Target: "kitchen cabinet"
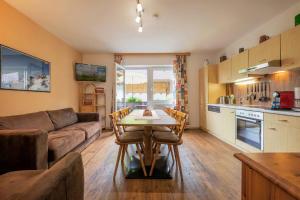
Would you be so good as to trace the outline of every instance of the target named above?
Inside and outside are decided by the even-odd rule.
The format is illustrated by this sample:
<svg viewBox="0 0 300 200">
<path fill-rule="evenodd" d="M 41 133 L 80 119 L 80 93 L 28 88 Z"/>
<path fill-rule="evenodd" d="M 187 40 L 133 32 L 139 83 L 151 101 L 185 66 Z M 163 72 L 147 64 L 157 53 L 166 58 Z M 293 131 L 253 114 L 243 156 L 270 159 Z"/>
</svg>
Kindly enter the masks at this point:
<svg viewBox="0 0 300 200">
<path fill-rule="evenodd" d="M 264 152 L 300 152 L 300 117 L 289 116 L 273 114 L 265 113 L 264 116 Z"/>
<path fill-rule="evenodd" d="M 223 108 L 221 108 L 220 118 L 221 118 L 218 125 L 220 128 L 219 133 L 218 135 L 226 141 L 232 144 L 236 143 L 235 142 L 236 132 L 236 126 L 235 113 L 235 109 Z"/>
<path fill-rule="evenodd" d="M 218 103 L 220 95 L 221 96 L 225 96 L 226 94 L 226 86 L 218 83 L 218 65 L 206 65 L 199 70 L 199 100 L 200 106 L 199 104 L 200 112 L 199 110 L 200 118 L 200 126 L 203 130 L 207 130 L 207 104 L 213 104 Z"/>
<path fill-rule="evenodd" d="M 232 82 L 232 74 L 231 59 L 229 59 L 224 61 L 220 63 L 219 62 L 219 66 L 218 79 L 220 84 L 228 83 Z"/>
<path fill-rule="evenodd" d="M 259 44 L 258 46 L 254 47 L 249 50 L 249 65 L 250 67 L 253 66 L 268 62 L 268 61 L 275 60 L 279 60 L 281 59 L 281 55 L 280 44 L 281 43 L 280 39 L 280 35 L 276 36 L 275 36 L 264 42 Z"/>
<path fill-rule="evenodd" d="M 220 131 L 220 126 L 219 124 L 221 119 L 221 115 L 220 112 L 207 111 L 206 116 L 207 114 L 207 131 L 210 133 L 218 136 L 220 132 L 219 129 Z"/>
<path fill-rule="evenodd" d="M 237 55 L 234 55 L 231 60 L 232 64 L 232 75 L 231 79 L 235 81 L 236 80 L 249 77 L 248 76 L 247 73 L 244 74 L 240 74 L 239 71 L 243 69 L 247 69 L 249 65 L 249 52 L 250 51 L 246 50 L 245 51 Z"/>
<path fill-rule="evenodd" d="M 299 56 L 300 48 L 300 26 L 297 26 L 281 34 L 281 58 L 282 66 L 285 68 L 290 69 L 298 67 L 300 67 L 300 54 Z"/>
<path fill-rule="evenodd" d="M 207 128 L 210 133 L 213 134 L 228 143 L 233 144 L 235 143 L 235 128 L 236 130 L 235 123 L 235 109 L 225 108 L 220 108 L 220 112 L 216 112 L 208 111 L 207 114 Z"/>
</svg>

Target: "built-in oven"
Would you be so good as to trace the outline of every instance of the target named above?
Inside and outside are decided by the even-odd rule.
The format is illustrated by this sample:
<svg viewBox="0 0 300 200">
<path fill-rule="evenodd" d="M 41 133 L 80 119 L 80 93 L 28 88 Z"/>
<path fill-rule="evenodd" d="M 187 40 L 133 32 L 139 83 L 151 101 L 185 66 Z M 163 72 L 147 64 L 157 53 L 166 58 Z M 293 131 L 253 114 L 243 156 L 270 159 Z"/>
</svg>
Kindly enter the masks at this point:
<svg viewBox="0 0 300 200">
<path fill-rule="evenodd" d="M 262 112 L 251 111 L 247 110 L 236 110 L 236 139 L 253 147 L 260 150 L 263 150 L 263 121 L 264 117 Z"/>
</svg>

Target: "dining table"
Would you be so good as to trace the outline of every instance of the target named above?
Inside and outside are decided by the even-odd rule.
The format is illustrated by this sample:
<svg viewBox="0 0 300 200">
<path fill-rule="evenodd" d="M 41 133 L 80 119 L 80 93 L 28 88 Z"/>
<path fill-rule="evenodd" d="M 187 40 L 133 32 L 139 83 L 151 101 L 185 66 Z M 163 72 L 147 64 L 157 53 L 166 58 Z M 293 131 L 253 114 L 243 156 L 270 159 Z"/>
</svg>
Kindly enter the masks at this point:
<svg viewBox="0 0 300 200">
<path fill-rule="evenodd" d="M 116 123 L 119 126 L 124 126 L 122 127 L 130 126 L 143 127 L 144 129 L 143 135 L 144 145 L 143 154 L 144 152 L 144 161 L 147 172 L 149 174 L 151 166 L 152 150 L 152 131 L 153 127 L 165 126 L 172 127 L 178 125 L 176 119 L 168 115 L 165 111 L 161 110 L 151 110 L 152 116 L 143 116 L 144 110 L 142 109 L 135 109 Z M 156 166 L 154 171 L 154 175 L 151 177 L 146 177 L 143 175 L 141 167 L 139 165 L 139 161 L 137 157 L 132 157 L 129 162 L 127 166 L 127 173 L 126 178 L 133 179 L 144 178 L 167 179 L 172 178 L 170 171 L 170 166 L 168 163 L 168 158 L 165 156 L 161 156 L 159 160 L 156 161 Z"/>
</svg>

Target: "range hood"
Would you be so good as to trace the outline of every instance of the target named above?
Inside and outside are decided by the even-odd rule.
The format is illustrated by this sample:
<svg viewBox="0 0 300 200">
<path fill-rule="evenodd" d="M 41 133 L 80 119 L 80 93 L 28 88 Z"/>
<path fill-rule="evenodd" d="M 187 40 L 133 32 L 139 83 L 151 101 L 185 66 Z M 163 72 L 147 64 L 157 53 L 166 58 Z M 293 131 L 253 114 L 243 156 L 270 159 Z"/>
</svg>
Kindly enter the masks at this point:
<svg viewBox="0 0 300 200">
<path fill-rule="evenodd" d="M 279 70 L 280 70 L 281 65 L 281 61 L 279 60 L 273 60 L 263 63 L 250 67 L 246 68 L 248 69 L 243 69 L 239 71 L 240 74 L 244 74 L 245 73 L 249 74 L 262 75 L 267 74 L 271 74 Z"/>
</svg>

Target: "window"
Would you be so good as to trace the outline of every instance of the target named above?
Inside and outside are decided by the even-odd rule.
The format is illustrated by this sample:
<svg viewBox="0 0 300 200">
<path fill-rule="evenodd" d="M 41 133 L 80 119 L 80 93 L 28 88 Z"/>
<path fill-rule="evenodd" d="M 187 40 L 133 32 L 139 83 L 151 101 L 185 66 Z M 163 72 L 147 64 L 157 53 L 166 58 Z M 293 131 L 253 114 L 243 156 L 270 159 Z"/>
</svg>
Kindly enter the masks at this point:
<svg viewBox="0 0 300 200">
<path fill-rule="evenodd" d="M 174 106 L 175 104 L 176 93 L 175 88 L 175 77 L 172 66 L 152 67 L 148 67 L 138 66 L 140 67 L 132 66 L 127 66 L 125 70 L 125 98 L 127 103 L 133 103 L 152 106 L 154 108 L 160 108 L 163 106 Z"/>
</svg>

